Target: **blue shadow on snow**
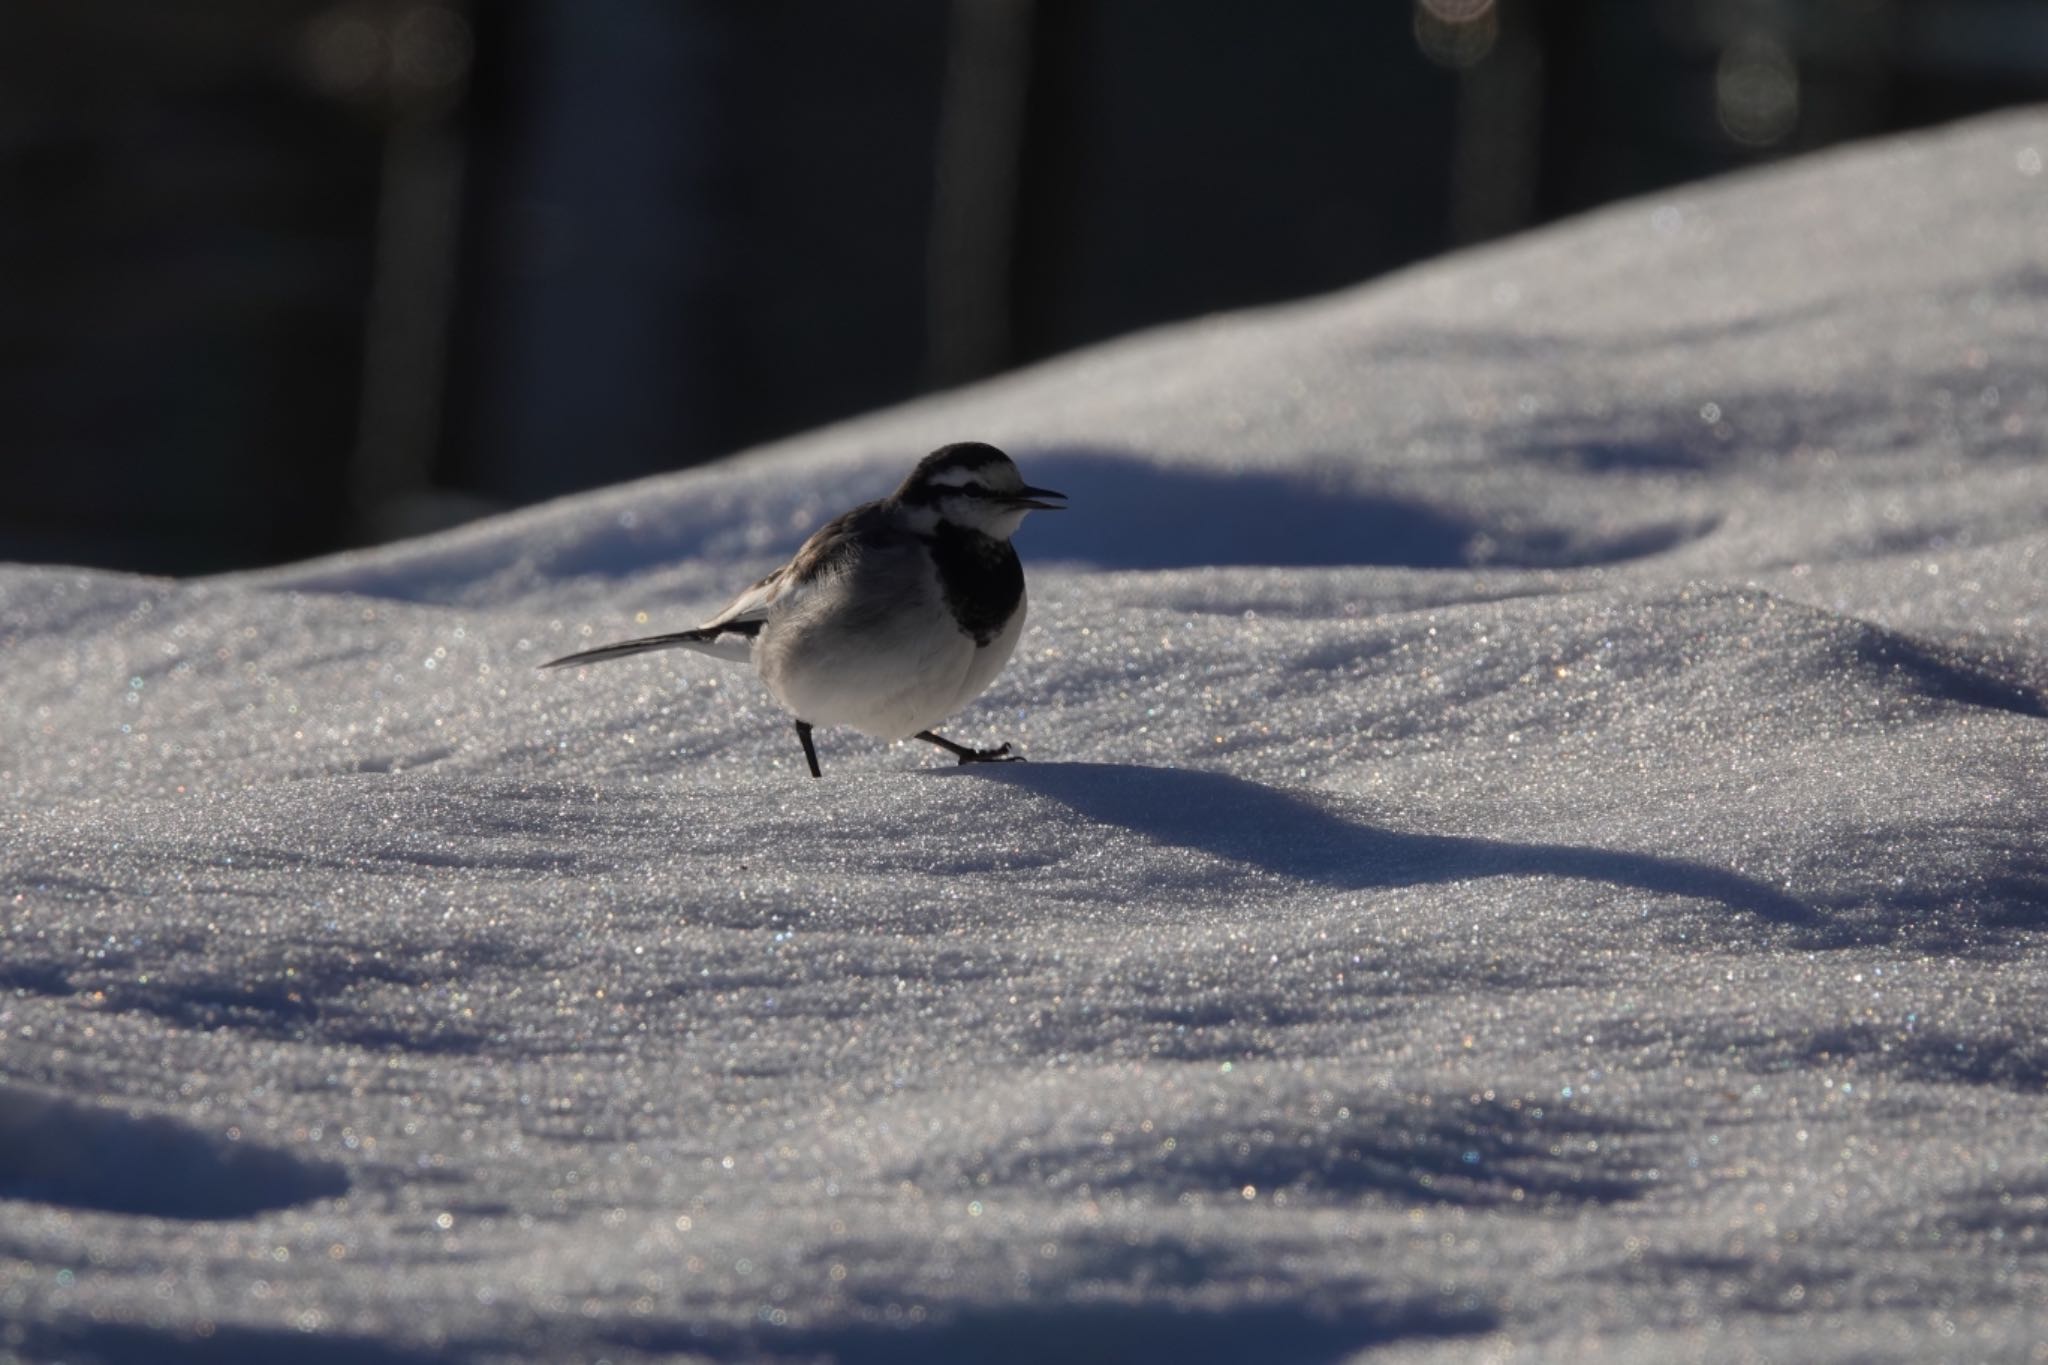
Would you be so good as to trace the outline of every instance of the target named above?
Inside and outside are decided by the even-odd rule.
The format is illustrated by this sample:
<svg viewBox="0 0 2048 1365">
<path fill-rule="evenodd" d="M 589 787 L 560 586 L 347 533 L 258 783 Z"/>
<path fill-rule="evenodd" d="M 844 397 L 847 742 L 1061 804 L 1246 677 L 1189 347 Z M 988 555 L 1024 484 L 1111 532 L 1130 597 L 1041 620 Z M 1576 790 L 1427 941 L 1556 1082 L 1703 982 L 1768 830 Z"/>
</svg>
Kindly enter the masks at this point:
<svg viewBox="0 0 2048 1365">
<path fill-rule="evenodd" d="M 1762 881 L 1705 864 L 1627 851 L 1390 831 L 1344 819 L 1303 798 L 1247 779 L 1203 770 L 1095 763 L 972 765 L 955 770 L 997 780 L 1049 797 L 1097 823 L 1125 828 L 1158 842 L 1193 849 L 1281 875 L 1347 889 L 1375 889 L 1505 876 L 1565 877 L 1678 896 L 1710 899 L 1778 924 L 1813 925 L 1818 917 L 1808 906 Z"/>
<path fill-rule="evenodd" d="M 239 1219 L 347 1193 L 350 1181 L 341 1166 L 253 1141 L 233 1141 L 165 1115 L 140 1115 L 17 1086 L 0 1084 L 0 1199 L 20 1199 L 72 1208 L 190 1220 Z"/>
</svg>

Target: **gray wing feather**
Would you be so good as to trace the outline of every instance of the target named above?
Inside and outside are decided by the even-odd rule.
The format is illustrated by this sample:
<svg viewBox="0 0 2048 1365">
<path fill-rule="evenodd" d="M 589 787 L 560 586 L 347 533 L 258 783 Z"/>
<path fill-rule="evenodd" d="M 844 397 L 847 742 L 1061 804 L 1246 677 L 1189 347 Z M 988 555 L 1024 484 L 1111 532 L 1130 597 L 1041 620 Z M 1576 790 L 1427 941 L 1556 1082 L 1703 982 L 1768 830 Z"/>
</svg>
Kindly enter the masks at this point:
<svg viewBox="0 0 2048 1365">
<path fill-rule="evenodd" d="M 573 653 L 540 665 L 541 669 L 598 662 L 661 649 L 687 648 L 729 659 L 744 659 L 772 610 L 790 594 L 801 589 L 846 560 L 851 532 L 877 530 L 883 504 L 871 502 L 838 517 L 808 538 L 789 563 L 762 578 L 702 625 L 690 630 L 616 642 Z"/>
</svg>

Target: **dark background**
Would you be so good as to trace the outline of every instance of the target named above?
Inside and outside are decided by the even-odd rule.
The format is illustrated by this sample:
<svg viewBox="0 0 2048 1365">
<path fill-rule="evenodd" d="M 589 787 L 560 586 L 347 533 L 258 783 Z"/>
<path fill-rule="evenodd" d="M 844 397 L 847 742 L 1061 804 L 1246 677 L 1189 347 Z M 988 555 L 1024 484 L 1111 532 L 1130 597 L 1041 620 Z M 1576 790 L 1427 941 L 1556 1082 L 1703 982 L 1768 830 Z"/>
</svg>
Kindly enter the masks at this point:
<svg viewBox="0 0 2048 1365">
<path fill-rule="evenodd" d="M 2028 0 L 485 0 L 0 0 L 0 556 L 186 574 L 282 560 L 443 526 L 480 513 L 694 462 L 1152 323 L 1324 290 L 1596 204 L 1795 152 L 2048 96 L 2048 4 Z"/>
</svg>

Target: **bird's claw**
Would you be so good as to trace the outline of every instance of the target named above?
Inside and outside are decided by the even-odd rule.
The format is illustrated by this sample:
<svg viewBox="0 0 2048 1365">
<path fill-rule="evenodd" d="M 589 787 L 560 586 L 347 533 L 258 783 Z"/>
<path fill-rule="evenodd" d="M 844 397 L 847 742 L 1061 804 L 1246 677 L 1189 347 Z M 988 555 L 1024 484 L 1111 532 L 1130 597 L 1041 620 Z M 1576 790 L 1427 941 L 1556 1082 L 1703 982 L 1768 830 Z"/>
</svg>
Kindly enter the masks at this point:
<svg viewBox="0 0 2048 1365">
<path fill-rule="evenodd" d="M 1011 753 L 1011 746 L 1007 742 L 995 748 L 972 750 L 961 753 L 958 760 L 961 765 L 980 762 L 1024 762 L 1022 755 Z"/>
</svg>

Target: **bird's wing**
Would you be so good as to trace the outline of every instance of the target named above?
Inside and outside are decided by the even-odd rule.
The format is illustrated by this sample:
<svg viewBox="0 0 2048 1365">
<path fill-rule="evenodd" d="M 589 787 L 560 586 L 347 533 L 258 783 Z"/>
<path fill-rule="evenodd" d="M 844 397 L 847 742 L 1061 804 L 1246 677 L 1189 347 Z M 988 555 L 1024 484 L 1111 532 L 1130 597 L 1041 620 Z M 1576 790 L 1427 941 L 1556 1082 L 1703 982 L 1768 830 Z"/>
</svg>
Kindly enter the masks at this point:
<svg viewBox="0 0 2048 1365">
<path fill-rule="evenodd" d="M 824 574 L 842 569 L 850 558 L 849 536 L 873 528 L 880 504 L 869 503 L 843 514 L 815 532 L 786 564 L 756 582 L 695 629 L 616 642 L 573 653 L 540 665 L 544 668 L 599 662 L 644 652 L 683 647 L 733 661 L 749 660 L 753 642 L 772 612 L 787 605 Z"/>
<path fill-rule="evenodd" d="M 786 608 L 821 578 L 845 571 L 861 553 L 857 547 L 887 533 L 890 528 L 879 502 L 860 505 L 827 523 L 809 537 L 787 563 L 751 586 L 698 628 L 704 631 L 732 630 L 753 623 L 756 631 L 772 612 Z"/>
<path fill-rule="evenodd" d="M 784 565 L 750 586 L 719 612 L 702 623 L 697 629 L 701 632 L 739 631 L 750 623 L 755 629 L 744 632 L 750 639 L 785 592 L 790 580 L 790 565 Z"/>
</svg>

